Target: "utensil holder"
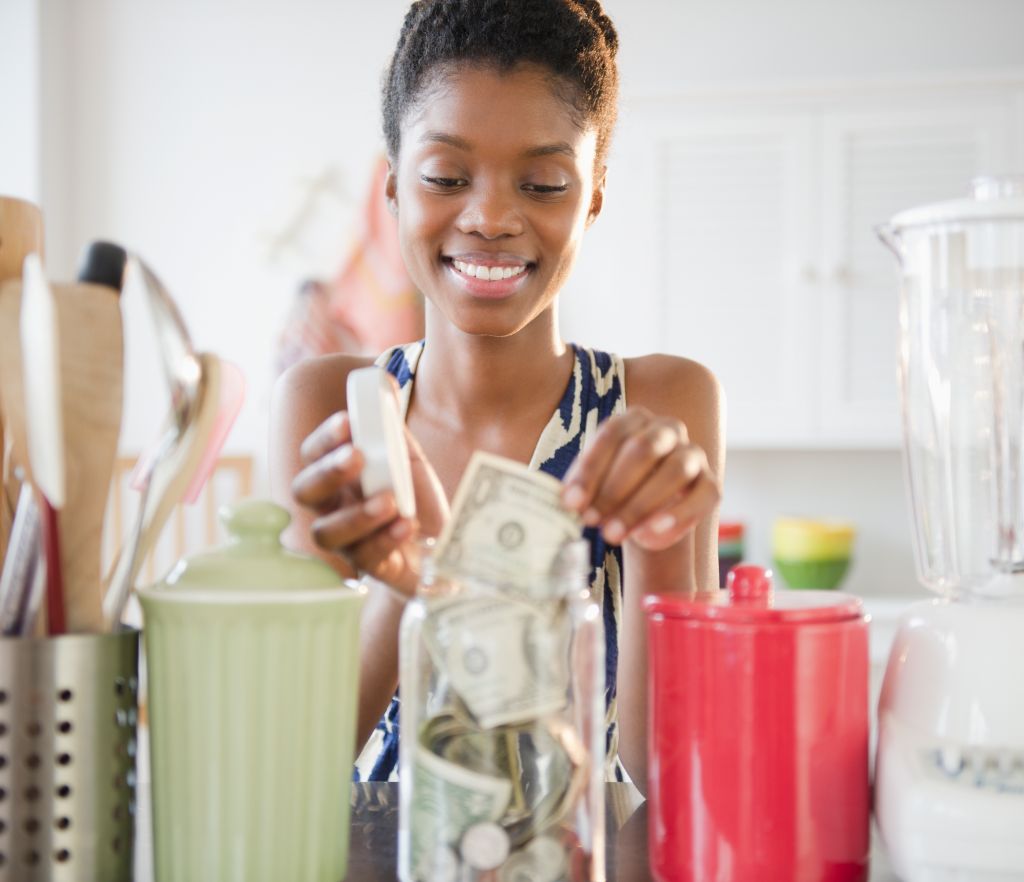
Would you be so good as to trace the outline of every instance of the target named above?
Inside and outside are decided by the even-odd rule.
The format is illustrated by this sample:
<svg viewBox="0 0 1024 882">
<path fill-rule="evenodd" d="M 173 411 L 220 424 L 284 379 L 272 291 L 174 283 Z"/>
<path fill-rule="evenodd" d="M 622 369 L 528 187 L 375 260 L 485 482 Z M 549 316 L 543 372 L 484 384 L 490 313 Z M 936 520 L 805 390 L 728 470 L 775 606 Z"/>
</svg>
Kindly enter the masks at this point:
<svg viewBox="0 0 1024 882">
<path fill-rule="evenodd" d="M 76 634 L 50 638 L 0 638 L 0 882 L 117 882 L 132 878 L 134 821 L 139 632 L 131 628 L 112 634 Z"/>
</svg>

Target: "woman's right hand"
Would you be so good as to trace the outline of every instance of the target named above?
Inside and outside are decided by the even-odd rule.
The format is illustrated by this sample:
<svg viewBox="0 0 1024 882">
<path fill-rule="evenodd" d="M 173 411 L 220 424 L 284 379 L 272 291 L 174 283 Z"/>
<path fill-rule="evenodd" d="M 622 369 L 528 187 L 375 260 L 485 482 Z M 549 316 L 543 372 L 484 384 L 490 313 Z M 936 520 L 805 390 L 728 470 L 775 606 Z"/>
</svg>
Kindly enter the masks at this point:
<svg viewBox="0 0 1024 882">
<path fill-rule="evenodd" d="M 449 509 L 444 492 L 434 470 L 411 433 L 404 427 L 411 463 L 417 510 L 416 518 L 404 518 L 399 515 L 393 493 L 387 489 L 364 499 L 358 480 L 366 462 L 362 452 L 352 444 L 351 425 L 347 412 L 341 411 L 330 416 L 303 441 L 300 451 L 303 468 L 294 478 L 291 489 L 295 501 L 315 513 L 312 529 L 313 539 L 320 548 L 340 556 L 356 571 L 386 584 L 408 597 L 414 593 L 420 577 L 419 541 L 422 537 L 437 536 L 447 521 Z"/>
</svg>

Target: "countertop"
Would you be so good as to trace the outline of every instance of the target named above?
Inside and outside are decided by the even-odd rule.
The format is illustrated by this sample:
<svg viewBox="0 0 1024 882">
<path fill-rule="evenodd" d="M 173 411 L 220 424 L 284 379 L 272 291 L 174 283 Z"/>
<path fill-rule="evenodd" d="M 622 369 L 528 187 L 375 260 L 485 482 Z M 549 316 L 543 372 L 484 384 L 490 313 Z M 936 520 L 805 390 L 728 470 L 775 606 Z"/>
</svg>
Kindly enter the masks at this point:
<svg viewBox="0 0 1024 882">
<path fill-rule="evenodd" d="M 398 784 L 352 784 L 352 804 L 348 882 L 395 882 L 397 860 Z M 647 843 L 647 807 L 631 784 L 609 783 L 606 787 L 607 838 L 606 869 L 608 882 L 652 882 L 648 864 Z M 150 827 L 148 782 L 139 785 L 135 866 L 135 882 L 152 882 L 152 841 Z M 897 877 L 890 871 L 874 832 L 869 882 L 897 882 Z"/>
</svg>

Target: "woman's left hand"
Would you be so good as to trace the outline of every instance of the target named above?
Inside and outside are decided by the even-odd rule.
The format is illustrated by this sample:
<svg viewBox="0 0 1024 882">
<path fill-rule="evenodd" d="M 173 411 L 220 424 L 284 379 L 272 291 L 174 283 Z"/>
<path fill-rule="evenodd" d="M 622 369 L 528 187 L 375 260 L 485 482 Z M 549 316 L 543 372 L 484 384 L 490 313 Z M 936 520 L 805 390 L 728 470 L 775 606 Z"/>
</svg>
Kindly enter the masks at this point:
<svg viewBox="0 0 1024 882">
<path fill-rule="evenodd" d="M 679 420 L 655 414 L 642 407 L 634 407 L 605 421 L 585 450 L 581 452 L 565 476 L 561 500 L 567 508 L 580 514 L 586 526 L 599 526 L 606 541 L 615 545 L 627 541 L 650 551 L 663 550 L 677 543 L 703 518 L 714 510 L 721 497 L 718 479 L 711 473 L 704 450 L 690 442 L 686 427 Z"/>
</svg>

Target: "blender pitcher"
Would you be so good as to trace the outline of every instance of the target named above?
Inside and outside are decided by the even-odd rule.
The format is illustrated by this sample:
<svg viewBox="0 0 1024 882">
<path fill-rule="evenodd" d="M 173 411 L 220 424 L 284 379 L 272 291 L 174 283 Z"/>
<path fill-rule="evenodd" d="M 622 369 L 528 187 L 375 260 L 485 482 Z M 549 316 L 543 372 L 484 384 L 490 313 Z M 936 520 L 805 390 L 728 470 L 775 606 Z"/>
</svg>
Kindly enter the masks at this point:
<svg viewBox="0 0 1024 882">
<path fill-rule="evenodd" d="M 875 814 L 895 871 L 903 880 L 966 879 L 978 882 L 1024 878 L 1024 707 L 1018 685 L 1024 677 L 1024 452 L 1021 445 L 1024 428 L 1024 177 L 978 178 L 969 198 L 908 210 L 897 215 L 878 233 L 901 261 L 899 373 L 906 472 L 912 507 L 914 545 L 919 579 L 942 598 L 914 605 L 902 619 L 890 656 L 879 705 L 879 731 L 875 783 Z"/>
</svg>

